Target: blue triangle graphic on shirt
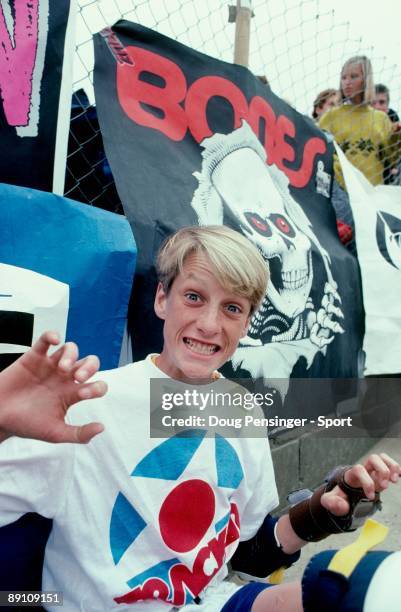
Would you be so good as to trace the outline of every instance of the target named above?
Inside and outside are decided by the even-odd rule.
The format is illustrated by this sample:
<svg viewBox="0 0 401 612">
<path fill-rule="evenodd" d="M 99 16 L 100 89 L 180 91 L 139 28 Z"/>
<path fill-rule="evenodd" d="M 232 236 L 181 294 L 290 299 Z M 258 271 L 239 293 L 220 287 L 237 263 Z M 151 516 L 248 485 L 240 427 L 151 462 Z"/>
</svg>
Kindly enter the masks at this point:
<svg viewBox="0 0 401 612">
<path fill-rule="evenodd" d="M 116 565 L 128 548 L 146 526 L 147 524 L 137 511 L 122 493 L 119 493 L 116 500 L 112 513 L 110 525 L 110 545 L 114 562 Z"/>
<path fill-rule="evenodd" d="M 136 467 L 130 476 L 136 476 L 169 480 L 176 480 L 183 473 L 202 441 L 206 434 L 206 430 L 188 430 L 176 435 L 162 443 L 150 452 Z"/>
<path fill-rule="evenodd" d="M 216 433 L 215 446 L 216 463 L 218 482 L 218 486 L 236 489 L 239 485 L 243 478 L 243 470 L 239 459 L 237 453 L 231 444 L 224 438 Z"/>
<path fill-rule="evenodd" d="M 228 524 L 230 517 L 230 512 L 228 512 L 224 517 L 217 522 L 216 521 L 215 528 L 216 534 L 220 533 L 224 527 Z"/>
</svg>

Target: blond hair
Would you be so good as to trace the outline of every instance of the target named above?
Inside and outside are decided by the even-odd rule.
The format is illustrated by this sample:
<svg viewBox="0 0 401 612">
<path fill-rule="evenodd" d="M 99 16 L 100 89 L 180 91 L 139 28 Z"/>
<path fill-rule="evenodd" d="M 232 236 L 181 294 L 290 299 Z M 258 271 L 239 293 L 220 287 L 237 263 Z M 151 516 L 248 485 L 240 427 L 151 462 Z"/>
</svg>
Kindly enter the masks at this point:
<svg viewBox="0 0 401 612">
<path fill-rule="evenodd" d="M 373 78 L 373 71 L 371 62 L 366 56 L 362 55 L 352 57 L 346 61 L 342 68 L 341 72 L 341 76 L 345 68 L 352 64 L 356 64 L 360 65 L 362 69 L 362 73 L 364 81 L 364 89 L 363 93 L 362 104 L 371 104 L 374 99 L 375 95 L 374 83 Z M 346 100 L 346 96 L 344 94 L 342 88 L 342 82 L 340 76 L 340 89 L 341 97 L 342 101 Z"/>
<path fill-rule="evenodd" d="M 222 225 L 183 227 L 165 240 L 158 253 L 156 265 L 159 280 L 162 284 L 164 291 L 168 293 L 175 279 L 182 270 L 188 256 L 194 254 L 202 254 L 209 260 L 211 270 L 222 287 L 251 301 L 251 315 L 258 309 L 265 294 L 269 277 L 268 265 L 254 245 L 240 233 Z"/>
</svg>

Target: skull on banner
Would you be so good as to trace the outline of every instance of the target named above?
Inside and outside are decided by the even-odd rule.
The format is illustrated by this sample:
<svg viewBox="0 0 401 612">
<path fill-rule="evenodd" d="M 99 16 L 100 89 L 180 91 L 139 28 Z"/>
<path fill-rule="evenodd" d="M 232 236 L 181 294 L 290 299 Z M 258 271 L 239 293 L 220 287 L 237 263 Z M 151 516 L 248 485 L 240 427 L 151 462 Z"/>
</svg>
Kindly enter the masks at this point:
<svg viewBox="0 0 401 612">
<path fill-rule="evenodd" d="M 320 244 L 306 215 L 290 193 L 286 176 L 274 166 L 267 167 L 265 151 L 247 123 L 243 122 L 242 126 L 228 135 L 216 134 L 202 142 L 202 171 L 194 174 L 200 183 L 191 203 L 201 225 L 226 223 L 243 232 L 258 248 L 270 269 L 270 279 L 262 306 L 253 318 L 243 346 L 260 346 L 276 342 L 287 342 L 307 338 L 314 347 L 314 355 L 318 350 L 325 351 L 336 335 L 344 331 L 334 317 L 343 317 L 339 304 L 341 300 L 331 273 L 329 256 Z M 316 309 L 311 297 L 311 290 L 314 279 L 312 252 L 314 246 L 322 257 L 326 275 L 322 289 L 323 298 Z M 307 361 L 311 363 L 310 352 Z"/>
</svg>

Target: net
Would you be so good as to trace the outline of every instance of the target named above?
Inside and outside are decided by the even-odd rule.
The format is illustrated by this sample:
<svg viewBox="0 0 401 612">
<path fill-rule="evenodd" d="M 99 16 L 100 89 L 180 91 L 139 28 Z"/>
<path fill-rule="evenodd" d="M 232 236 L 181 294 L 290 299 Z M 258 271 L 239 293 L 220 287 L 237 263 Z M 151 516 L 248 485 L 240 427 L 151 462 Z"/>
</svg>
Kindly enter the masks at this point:
<svg viewBox="0 0 401 612">
<path fill-rule="evenodd" d="M 249 68 L 257 75 L 265 77 L 273 91 L 302 113 L 312 116 L 313 102 L 324 89 L 339 87 L 341 69 L 345 61 L 352 56 L 366 55 L 372 62 L 375 83 L 384 83 L 390 90 L 392 108 L 401 108 L 401 82 L 399 66 L 386 57 L 386 53 L 395 57 L 401 46 L 396 29 L 400 10 L 394 0 L 386 0 L 368 9 L 360 0 L 348 4 L 337 2 L 334 9 L 330 0 L 252 0 L 253 16 L 250 23 Z M 229 3 L 225 0 L 78 0 L 76 29 L 76 51 L 74 61 L 74 87 L 65 189 L 66 196 L 117 212 L 122 209 L 107 160 L 105 156 L 94 104 L 93 81 L 93 57 L 92 34 L 121 19 L 134 21 L 158 31 L 204 53 L 231 63 L 234 55 L 235 25 L 229 22 Z M 376 184 L 385 181 L 399 183 L 401 172 L 397 171 L 401 139 L 388 133 L 390 122 L 377 125 L 377 118 L 360 118 L 357 108 L 350 118 L 353 140 L 357 143 L 356 152 L 347 142 L 349 136 L 339 133 L 333 124 L 329 126 L 351 160 Z M 374 10 L 378 18 L 386 17 L 386 33 L 376 26 L 370 14 Z M 243 1 L 242 6 L 251 4 Z"/>
</svg>

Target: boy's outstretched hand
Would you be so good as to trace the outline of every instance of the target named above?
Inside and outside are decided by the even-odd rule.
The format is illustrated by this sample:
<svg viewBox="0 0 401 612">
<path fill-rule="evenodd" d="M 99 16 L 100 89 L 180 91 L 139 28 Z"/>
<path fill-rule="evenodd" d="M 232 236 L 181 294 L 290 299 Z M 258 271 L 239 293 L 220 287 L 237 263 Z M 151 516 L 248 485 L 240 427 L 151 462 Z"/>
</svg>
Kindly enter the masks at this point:
<svg viewBox="0 0 401 612">
<path fill-rule="evenodd" d="M 401 470 L 400 465 L 385 453 L 371 454 L 363 464 L 354 465 L 345 472 L 344 478 L 346 483 L 353 488 L 363 488 L 366 498 L 374 500 L 375 495 L 375 491 L 380 492 L 388 488 L 389 484 L 398 482 L 401 475 Z M 337 486 L 331 491 L 322 495 L 321 504 L 334 515 L 341 516 L 349 513 L 349 505 L 346 493 L 345 493 Z"/>
<path fill-rule="evenodd" d="M 78 347 L 70 342 L 63 345 L 49 357 L 48 348 L 59 344 L 60 340 L 56 332 L 45 332 L 33 346 L 10 366 L 0 373 L 0 441 L 14 435 L 21 437 L 33 438 L 50 442 L 65 442 L 86 443 L 103 430 L 101 423 L 91 423 L 81 426 L 67 425 L 64 420 L 68 407 L 80 401 L 103 396 L 107 390 L 106 383 L 99 381 L 87 383 L 88 379 L 96 373 L 99 367 L 99 359 L 92 355 L 78 361 Z"/>
</svg>

